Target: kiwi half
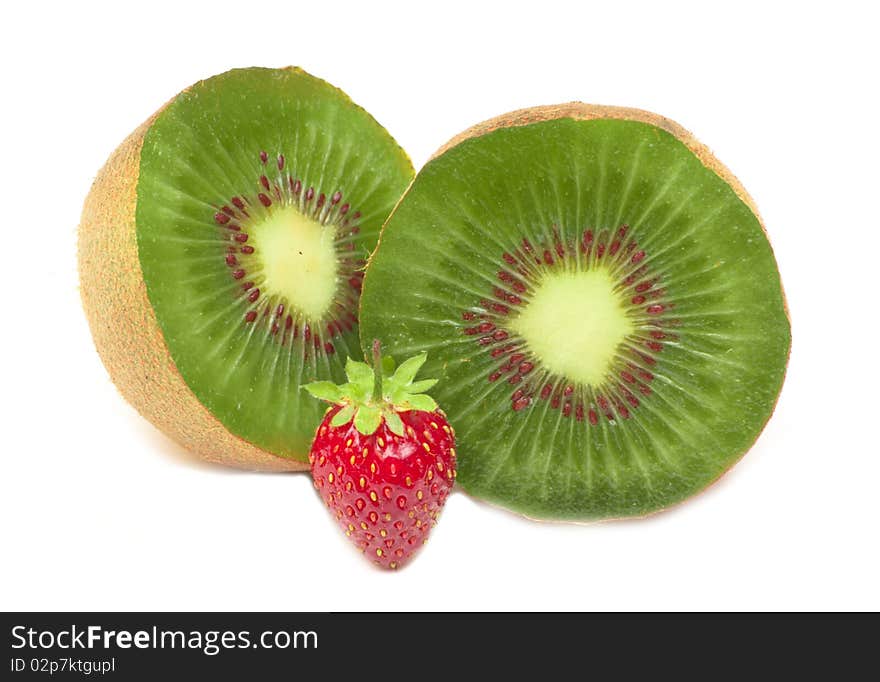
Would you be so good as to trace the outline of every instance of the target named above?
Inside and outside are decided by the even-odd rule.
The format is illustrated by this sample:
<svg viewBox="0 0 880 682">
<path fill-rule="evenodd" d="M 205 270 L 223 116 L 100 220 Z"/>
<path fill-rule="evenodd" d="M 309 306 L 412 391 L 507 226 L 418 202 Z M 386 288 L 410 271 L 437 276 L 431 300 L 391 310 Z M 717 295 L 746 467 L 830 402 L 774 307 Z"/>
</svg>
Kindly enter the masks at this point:
<svg viewBox="0 0 880 682">
<path fill-rule="evenodd" d="M 207 459 L 250 469 L 307 469 L 307 451 L 323 409 L 299 388 L 314 379 L 342 380 L 344 359 L 357 349 L 357 313 L 363 268 L 383 222 L 415 173 L 407 156 L 379 124 L 339 90 L 301 70 L 249 68 L 231 71 L 198 83 L 176 96 L 125 140 L 101 170 L 85 203 L 79 233 L 79 263 L 82 298 L 98 351 L 122 394 L 159 429 Z"/>
<path fill-rule="evenodd" d="M 368 267 L 361 301 L 362 343 L 381 338 L 386 351 L 402 358 L 427 350 L 426 373 L 441 379 L 433 393 L 457 430 L 460 484 L 469 493 L 536 518 L 583 520 L 644 515 L 681 501 L 714 481 L 749 449 L 770 416 L 782 385 L 790 344 L 790 327 L 776 263 L 757 211 L 740 183 L 692 136 L 673 122 L 649 112 L 576 103 L 514 112 L 481 124 L 452 140 L 421 171 L 388 220 Z"/>
</svg>

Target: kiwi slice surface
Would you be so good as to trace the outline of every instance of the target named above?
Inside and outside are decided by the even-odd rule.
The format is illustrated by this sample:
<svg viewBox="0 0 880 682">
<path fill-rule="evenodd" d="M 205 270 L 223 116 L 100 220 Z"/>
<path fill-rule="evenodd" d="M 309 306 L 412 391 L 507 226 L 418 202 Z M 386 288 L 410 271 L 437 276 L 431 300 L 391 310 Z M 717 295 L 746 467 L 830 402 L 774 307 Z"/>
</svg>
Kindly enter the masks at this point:
<svg viewBox="0 0 880 682">
<path fill-rule="evenodd" d="M 361 303 L 362 342 L 378 337 L 396 357 L 428 351 L 427 373 L 441 378 L 433 393 L 456 429 L 459 457 L 458 482 L 467 492 L 533 517 L 577 520 L 644 515 L 682 500 L 713 482 L 751 446 L 771 414 L 783 380 L 790 344 L 790 328 L 776 263 L 758 215 L 741 185 L 707 150 L 673 122 L 647 112 L 576 104 L 515 112 L 476 127 L 448 144 L 424 167 L 387 222 L 367 271 Z"/>
<path fill-rule="evenodd" d="M 342 381 L 345 357 L 358 353 L 357 315 L 363 268 L 383 222 L 414 175 L 409 159 L 385 130 L 341 91 L 301 70 L 249 68 L 230 71 L 198 83 L 178 95 L 133 135 L 140 148 L 127 153 L 136 157 L 119 171 L 102 172 L 85 210 L 81 235 L 81 265 L 85 302 L 101 353 L 127 397 L 161 428 L 209 458 L 253 468 L 303 468 L 322 407 L 301 391 L 300 384 L 318 379 Z M 115 304 L 99 280 L 114 276 L 128 277 L 133 264 L 126 252 L 120 266 L 112 252 L 101 264 L 94 255 L 112 230 L 130 230 L 134 238 L 120 249 L 136 245 L 136 265 L 148 298 L 129 302 L 119 316 L 144 318 L 142 334 L 154 348 L 122 348 L 105 326 L 107 314 L 94 308 Z M 106 217 L 114 197 L 106 187 L 127 172 L 126 185 L 136 187 L 129 225 L 113 225 Z M 145 376 L 167 364 L 196 399 L 174 397 L 181 392 L 153 390 L 136 373 L 127 365 L 138 364 Z M 152 335 L 153 320 L 161 331 Z"/>
</svg>

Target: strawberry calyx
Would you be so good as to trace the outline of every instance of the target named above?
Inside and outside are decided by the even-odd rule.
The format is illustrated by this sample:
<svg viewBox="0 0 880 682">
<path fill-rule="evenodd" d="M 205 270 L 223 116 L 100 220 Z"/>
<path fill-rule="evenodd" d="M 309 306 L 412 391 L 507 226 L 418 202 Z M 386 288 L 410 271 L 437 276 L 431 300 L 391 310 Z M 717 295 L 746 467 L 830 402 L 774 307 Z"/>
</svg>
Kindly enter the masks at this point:
<svg viewBox="0 0 880 682">
<path fill-rule="evenodd" d="M 373 344 L 373 366 L 348 358 L 345 371 L 349 382 L 339 385 L 326 381 L 313 382 L 303 386 L 312 396 L 341 407 L 331 420 L 331 426 L 340 427 L 352 421 L 358 432 L 366 436 L 372 435 L 384 420 L 389 430 L 399 436 L 404 436 L 404 425 L 398 413 L 414 410 L 431 412 L 437 409 L 437 403 L 428 395 L 424 393 L 438 382 L 434 379 L 414 380 L 427 358 L 427 353 L 422 353 L 406 360 L 395 369 L 393 359 L 387 357 L 382 359 L 380 345 L 377 339 Z"/>
</svg>

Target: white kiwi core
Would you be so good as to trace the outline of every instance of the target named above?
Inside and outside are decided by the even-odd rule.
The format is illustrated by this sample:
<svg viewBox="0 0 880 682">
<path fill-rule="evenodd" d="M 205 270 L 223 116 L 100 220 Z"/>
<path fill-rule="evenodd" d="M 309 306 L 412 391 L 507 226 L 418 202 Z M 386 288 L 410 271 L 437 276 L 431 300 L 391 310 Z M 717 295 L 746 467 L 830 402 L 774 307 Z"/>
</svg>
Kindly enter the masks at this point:
<svg viewBox="0 0 880 682">
<path fill-rule="evenodd" d="M 295 308 L 308 318 L 321 319 L 331 307 L 337 288 L 338 263 L 334 243 L 334 230 L 303 214 L 294 206 L 276 209 L 250 229 L 255 243 L 259 245 L 255 254 L 261 263 L 268 293 L 280 294 Z"/>
<path fill-rule="evenodd" d="M 625 301 L 615 288 L 611 275 L 602 268 L 581 272 L 549 272 L 537 286 L 529 301 L 510 323 L 510 328 L 524 339 L 531 350 L 549 371 L 586 385 L 600 386 L 605 378 L 621 343 L 635 329 L 632 320 L 627 316 Z"/>
</svg>

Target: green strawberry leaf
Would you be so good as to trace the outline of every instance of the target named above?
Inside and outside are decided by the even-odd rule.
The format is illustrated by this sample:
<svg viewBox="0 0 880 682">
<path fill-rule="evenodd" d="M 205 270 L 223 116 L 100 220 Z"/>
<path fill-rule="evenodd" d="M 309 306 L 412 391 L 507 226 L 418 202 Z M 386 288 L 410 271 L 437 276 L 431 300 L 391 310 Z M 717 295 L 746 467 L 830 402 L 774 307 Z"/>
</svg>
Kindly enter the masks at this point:
<svg viewBox="0 0 880 682">
<path fill-rule="evenodd" d="M 370 398 L 372 390 L 372 383 L 368 386 L 363 383 L 349 383 L 342 386 L 343 397 L 356 404 L 360 404 L 368 402 Z"/>
<path fill-rule="evenodd" d="M 421 411 L 432 412 L 438 408 L 437 403 L 430 396 L 422 394 L 414 394 L 407 397 L 406 401 L 412 409 Z"/>
<path fill-rule="evenodd" d="M 426 379 L 411 383 L 411 384 L 405 388 L 408 393 L 421 393 L 428 390 L 438 383 L 438 380 L 434 379 Z"/>
<path fill-rule="evenodd" d="M 393 405 L 396 405 L 404 402 L 408 394 L 405 388 L 391 387 L 391 390 L 384 393 L 385 400 Z"/>
<path fill-rule="evenodd" d="M 376 431 L 380 424 L 382 419 L 382 410 L 378 407 L 363 405 L 357 411 L 354 421 L 355 428 L 363 435 L 370 435 Z"/>
<path fill-rule="evenodd" d="M 405 361 L 399 366 L 394 374 L 389 380 L 392 385 L 400 387 L 405 386 L 410 384 L 427 359 L 427 353 L 422 353 Z"/>
<path fill-rule="evenodd" d="M 345 369 L 349 382 L 338 386 L 328 381 L 313 382 L 304 386 L 312 396 L 342 406 L 330 421 L 331 426 L 340 427 L 352 422 L 356 429 L 365 436 L 375 433 L 384 420 L 389 430 L 400 437 L 404 435 L 405 427 L 398 412 L 413 410 L 431 412 L 438 409 L 437 403 L 423 392 L 437 384 L 436 379 L 413 380 L 426 361 L 427 354 L 423 353 L 408 359 L 395 369 L 395 363 L 392 357 L 382 357 L 378 341 L 373 344 L 373 367 L 364 362 L 348 358 Z"/>
<path fill-rule="evenodd" d="M 350 383 L 360 385 L 365 385 L 371 388 L 374 377 L 373 370 L 370 366 L 363 362 L 359 362 L 349 358 L 346 364 L 345 371 Z"/>
<path fill-rule="evenodd" d="M 347 404 L 335 414 L 331 421 L 330 425 L 333 427 L 338 427 L 347 424 L 352 418 L 355 412 L 355 408 L 352 404 Z"/>
<path fill-rule="evenodd" d="M 384 417 L 388 429 L 398 436 L 404 436 L 404 425 L 399 415 L 392 408 L 384 411 L 382 416 Z"/>
<path fill-rule="evenodd" d="M 307 384 L 303 386 L 311 395 L 319 399 L 334 403 L 339 403 L 343 397 L 343 391 L 341 387 L 329 381 L 318 381 Z"/>
</svg>

